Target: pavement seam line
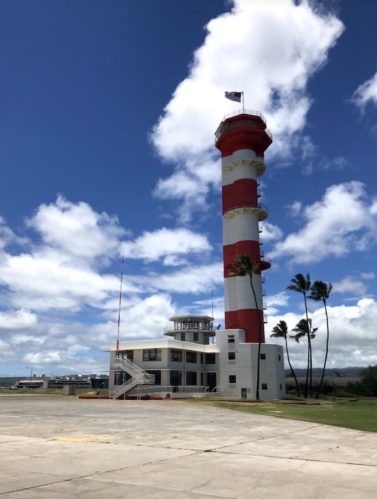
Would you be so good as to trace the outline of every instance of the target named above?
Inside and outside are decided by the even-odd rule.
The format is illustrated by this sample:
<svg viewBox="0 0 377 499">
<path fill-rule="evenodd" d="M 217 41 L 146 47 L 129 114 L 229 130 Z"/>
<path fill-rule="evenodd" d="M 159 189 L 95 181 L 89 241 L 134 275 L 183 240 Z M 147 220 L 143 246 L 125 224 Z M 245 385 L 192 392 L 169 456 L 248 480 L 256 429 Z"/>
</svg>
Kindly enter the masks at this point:
<svg viewBox="0 0 377 499">
<path fill-rule="evenodd" d="M 129 470 L 135 467 L 140 467 L 156 463 L 159 463 L 178 458 L 176 456 L 169 458 L 165 458 L 158 460 L 143 463 L 132 466 L 123 467 L 102 471 L 97 472 L 73 477 L 60 480 L 56 480 L 51 482 L 39 485 L 12 490 L 10 491 L 0 492 L 0 496 L 2 495 L 36 489 L 47 486 L 52 485 L 83 479 L 104 475 L 108 473 L 125 470 Z M 202 453 L 201 452 L 192 452 L 184 456 L 178 456 L 180 457 L 184 457 Z"/>
</svg>

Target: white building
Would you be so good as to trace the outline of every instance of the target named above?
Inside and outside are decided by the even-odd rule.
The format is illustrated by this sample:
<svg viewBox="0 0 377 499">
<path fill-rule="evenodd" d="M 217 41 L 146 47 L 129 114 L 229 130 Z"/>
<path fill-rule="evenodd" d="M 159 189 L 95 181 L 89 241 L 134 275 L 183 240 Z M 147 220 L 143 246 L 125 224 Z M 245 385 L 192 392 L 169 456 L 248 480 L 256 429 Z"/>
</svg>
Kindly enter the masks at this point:
<svg viewBox="0 0 377 499">
<path fill-rule="evenodd" d="M 180 316 L 171 318 L 172 326 L 164 334 L 170 338 L 162 339 L 121 342 L 117 353 L 115 345 L 111 351 L 109 388 L 112 398 L 118 398 L 146 396 L 157 397 L 184 397 L 196 395 L 214 394 L 227 397 L 243 398 L 251 400 L 255 399 L 256 389 L 258 344 L 244 342 L 244 331 L 239 329 L 213 330 L 213 318 L 205 316 Z M 260 399 L 279 399 L 285 396 L 283 350 L 281 346 L 262 343 L 261 347 L 260 368 Z"/>
</svg>

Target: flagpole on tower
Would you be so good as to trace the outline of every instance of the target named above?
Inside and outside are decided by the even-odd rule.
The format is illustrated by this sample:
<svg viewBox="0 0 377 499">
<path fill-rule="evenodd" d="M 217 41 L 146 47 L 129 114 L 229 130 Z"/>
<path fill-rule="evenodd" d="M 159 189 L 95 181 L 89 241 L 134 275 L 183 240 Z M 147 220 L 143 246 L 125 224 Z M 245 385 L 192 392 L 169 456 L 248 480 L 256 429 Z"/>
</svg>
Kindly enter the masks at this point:
<svg viewBox="0 0 377 499">
<path fill-rule="evenodd" d="M 242 107 L 243 115 L 245 110 L 244 105 L 244 93 L 243 91 L 241 92 L 242 98 Z"/>
</svg>

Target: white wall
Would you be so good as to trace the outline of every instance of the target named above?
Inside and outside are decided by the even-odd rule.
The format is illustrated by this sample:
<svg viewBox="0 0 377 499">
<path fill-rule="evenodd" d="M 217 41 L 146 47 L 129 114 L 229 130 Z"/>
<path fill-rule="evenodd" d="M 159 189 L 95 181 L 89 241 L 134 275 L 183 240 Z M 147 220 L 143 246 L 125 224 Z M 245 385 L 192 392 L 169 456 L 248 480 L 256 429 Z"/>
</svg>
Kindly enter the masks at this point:
<svg viewBox="0 0 377 499">
<path fill-rule="evenodd" d="M 218 347 L 220 351 L 219 356 L 219 392 L 225 396 L 241 398 L 242 394 L 242 388 L 246 389 L 246 398 L 251 400 L 255 399 L 256 391 L 258 348 L 258 343 L 243 343 L 243 330 L 234 329 L 221 331 L 216 337 Z M 282 399 L 285 395 L 285 381 L 283 349 L 280 345 L 266 344 L 261 344 L 261 355 L 265 354 L 266 358 L 260 360 L 260 397 L 262 400 L 277 399 Z M 235 360 L 228 360 L 228 352 L 235 352 Z M 229 376 L 236 376 L 236 383 L 229 383 L 229 377 Z M 234 336 L 235 340 L 234 344 L 228 342 L 229 336 Z M 267 384 L 267 389 L 262 389 L 263 384 Z"/>
</svg>

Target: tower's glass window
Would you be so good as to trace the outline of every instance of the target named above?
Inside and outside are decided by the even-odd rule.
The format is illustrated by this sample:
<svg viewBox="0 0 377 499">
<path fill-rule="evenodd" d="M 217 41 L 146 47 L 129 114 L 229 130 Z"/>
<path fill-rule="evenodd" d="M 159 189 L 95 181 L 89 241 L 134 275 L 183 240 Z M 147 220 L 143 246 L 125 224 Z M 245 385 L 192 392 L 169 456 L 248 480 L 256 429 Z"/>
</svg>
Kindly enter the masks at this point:
<svg viewBox="0 0 377 499">
<path fill-rule="evenodd" d="M 194 372 L 187 371 L 186 374 L 186 385 L 196 385 L 197 383 L 197 374 L 198 373 Z"/>
<path fill-rule="evenodd" d="M 205 354 L 205 363 L 208 364 L 215 364 L 216 362 L 216 358 L 214 353 L 207 353 L 209 354 Z"/>
<path fill-rule="evenodd" d="M 176 362 L 182 362 L 182 352 L 181 350 L 173 349 L 171 350 L 170 351 L 170 360 Z"/>
<path fill-rule="evenodd" d="M 186 361 L 189 363 L 196 363 L 197 361 L 197 353 L 193 351 L 187 351 L 186 354 Z"/>
<path fill-rule="evenodd" d="M 143 350 L 143 361 L 161 361 L 161 349 L 149 349 L 147 350 Z"/>
<path fill-rule="evenodd" d="M 229 383 L 231 384 L 235 384 L 236 382 L 236 375 L 229 375 Z"/>
</svg>

